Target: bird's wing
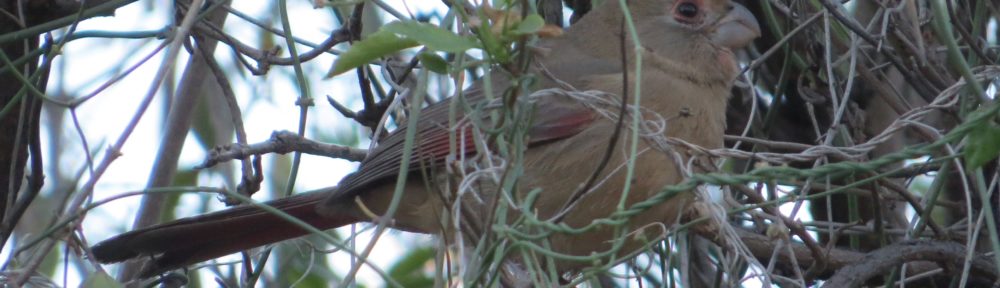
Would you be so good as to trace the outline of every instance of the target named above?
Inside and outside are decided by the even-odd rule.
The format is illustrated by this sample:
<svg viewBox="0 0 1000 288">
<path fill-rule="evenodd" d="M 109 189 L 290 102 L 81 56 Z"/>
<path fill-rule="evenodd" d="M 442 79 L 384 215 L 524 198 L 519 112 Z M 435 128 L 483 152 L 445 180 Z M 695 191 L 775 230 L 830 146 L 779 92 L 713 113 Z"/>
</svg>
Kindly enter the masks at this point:
<svg viewBox="0 0 1000 288">
<path fill-rule="evenodd" d="M 421 110 L 419 118 L 417 139 L 410 157 L 409 169 L 413 170 L 442 165 L 450 151 L 450 133 L 455 133 L 456 151 L 465 155 L 473 154 L 477 152 L 471 124 L 457 125 L 462 128 L 449 127 L 449 100 L 436 103 Z M 532 120 L 527 130 L 527 144 L 531 146 L 566 138 L 575 135 L 588 127 L 598 116 L 595 111 L 562 95 L 547 95 L 539 97 L 532 97 L 533 109 Z M 402 161 L 407 125 L 403 123 L 400 128 L 387 135 L 361 164 L 359 170 L 343 179 L 335 193 L 325 203 L 337 203 L 342 199 L 351 198 L 362 193 L 370 186 L 397 175 Z M 483 112 L 497 105 L 486 105 L 480 89 L 466 90 L 465 102 L 478 109 L 476 115 L 488 114 Z M 460 120 L 472 118 L 462 108 L 458 108 L 456 119 Z"/>
</svg>

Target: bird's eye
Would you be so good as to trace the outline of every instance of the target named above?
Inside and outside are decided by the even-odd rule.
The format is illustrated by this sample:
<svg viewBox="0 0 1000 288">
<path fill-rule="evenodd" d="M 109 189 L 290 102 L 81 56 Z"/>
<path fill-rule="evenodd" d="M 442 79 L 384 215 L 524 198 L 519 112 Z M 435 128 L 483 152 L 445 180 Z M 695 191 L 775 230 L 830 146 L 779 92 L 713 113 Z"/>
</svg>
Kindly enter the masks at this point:
<svg viewBox="0 0 1000 288">
<path fill-rule="evenodd" d="M 684 1 L 686 2 L 679 3 L 675 9 L 675 13 L 679 20 L 689 20 L 687 21 L 694 20 L 699 14 L 699 7 L 695 3 Z"/>
</svg>

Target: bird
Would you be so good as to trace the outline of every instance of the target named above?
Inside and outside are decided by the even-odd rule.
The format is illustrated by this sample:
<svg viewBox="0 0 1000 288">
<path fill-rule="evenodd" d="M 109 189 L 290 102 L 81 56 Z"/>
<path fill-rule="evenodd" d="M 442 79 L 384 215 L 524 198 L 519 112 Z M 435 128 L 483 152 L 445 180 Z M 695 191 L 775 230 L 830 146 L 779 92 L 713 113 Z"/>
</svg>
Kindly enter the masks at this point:
<svg viewBox="0 0 1000 288">
<path fill-rule="evenodd" d="M 731 88 L 741 69 L 735 53 L 761 34 L 755 17 L 745 8 L 728 0 L 630 0 L 624 10 L 618 1 L 605 1 L 567 29 L 563 35 L 537 41 L 533 72 L 544 74 L 535 89 L 570 87 L 579 91 L 627 92 L 639 82 L 642 109 L 670 119 L 661 134 L 707 148 L 722 148 L 725 125 L 725 111 Z M 516 184 L 519 198 L 534 190 L 533 209 L 540 219 L 556 219 L 570 227 L 581 227 L 615 212 L 628 183 L 630 188 L 624 204 L 633 204 L 685 179 L 668 153 L 657 152 L 649 141 L 638 140 L 632 179 L 628 179 L 625 166 L 629 158 L 624 128 L 612 117 L 606 117 L 576 98 L 553 95 L 534 97 L 532 120 L 524 132 L 527 146 L 520 158 L 523 168 Z M 310 232 L 258 207 L 246 205 L 141 228 L 109 238 L 91 247 L 95 259 L 102 263 L 115 263 L 137 258 L 148 258 L 139 275 L 144 278 L 237 252 L 306 235 Z M 297 194 L 265 203 L 321 230 L 373 221 L 373 215 L 384 215 L 392 202 L 402 159 L 408 124 L 400 124 L 398 129 L 384 136 L 361 163 L 358 170 L 328 189 Z M 428 176 L 417 170 L 444 171 L 449 162 L 449 108 L 452 100 L 443 100 L 420 110 L 409 176 L 389 226 L 406 231 L 444 235 L 455 232 L 441 221 L 455 192 L 434 190 L 428 181 L 447 181 L 446 173 Z M 604 226 L 581 233 L 553 233 L 547 238 L 553 252 L 583 256 L 608 250 L 616 233 L 612 227 Z M 696 200 L 693 192 L 681 193 L 628 219 L 628 229 L 635 230 L 652 225 L 676 223 L 683 209 Z M 464 102 L 471 106 L 488 103 L 481 84 L 464 92 Z M 558 260 L 557 269 L 570 272 L 593 264 Z M 630 31 L 622 27 L 626 11 L 631 17 L 640 46 L 635 46 Z M 478 149 L 471 137 L 459 137 L 458 146 L 471 154 Z M 640 240 L 626 240 L 622 251 L 629 252 L 643 245 Z M 481 199 L 496 196 L 498 189 L 482 189 Z M 641 73 L 634 73 L 636 54 L 641 52 Z M 512 81 L 500 74 L 494 88 Z M 489 209 L 470 200 L 473 209 Z"/>
</svg>

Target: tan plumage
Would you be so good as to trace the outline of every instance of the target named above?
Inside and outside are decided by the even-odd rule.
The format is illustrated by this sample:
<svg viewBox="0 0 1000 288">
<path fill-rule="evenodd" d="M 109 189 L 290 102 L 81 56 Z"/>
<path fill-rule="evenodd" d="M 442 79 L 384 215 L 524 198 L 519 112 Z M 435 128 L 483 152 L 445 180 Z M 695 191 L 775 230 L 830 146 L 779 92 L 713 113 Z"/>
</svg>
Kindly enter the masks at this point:
<svg viewBox="0 0 1000 288">
<path fill-rule="evenodd" d="M 670 120 L 665 135 L 710 148 L 721 148 L 725 119 L 725 107 L 731 84 L 738 70 L 730 49 L 747 44 L 758 33 L 756 23 L 746 10 L 726 0 L 633 0 L 630 7 L 643 47 L 642 79 L 642 106 Z M 257 246 L 303 235 L 305 231 L 285 226 L 273 216 L 252 207 L 240 207 L 130 232 L 95 245 L 94 252 L 100 262 L 116 262 L 144 255 L 153 255 L 157 260 L 143 271 L 145 276 Z M 553 217 L 566 203 L 568 198 L 591 176 L 607 146 L 617 122 L 596 115 L 589 107 L 564 99 L 553 98 L 540 100 L 530 142 L 524 157 L 524 176 L 520 179 L 521 191 L 542 188 L 535 207 L 542 218 Z M 623 70 L 619 42 L 622 14 L 616 1 L 605 1 L 606 5 L 593 10 L 562 37 L 539 43 L 548 53 L 537 58 L 555 77 L 581 90 L 596 90 L 619 94 L 623 91 Z M 353 202 L 356 196 L 374 213 L 384 213 L 392 196 L 403 136 L 400 129 L 383 140 L 356 172 L 330 191 L 301 195 L 275 202 L 321 229 L 328 229 L 369 219 Z M 626 180 L 623 165 L 627 159 L 623 136 L 595 187 L 563 220 L 571 226 L 580 227 L 614 212 Z M 419 179 L 411 177 L 393 225 L 401 229 L 426 233 L 442 233 L 439 213 L 445 210 L 440 196 L 427 191 Z M 669 155 L 651 149 L 647 141 L 640 141 L 634 179 L 628 203 L 641 201 L 666 186 L 683 180 Z M 417 153 L 440 163 L 448 132 L 440 126 L 447 123 L 448 105 L 445 101 L 422 111 Z M 600 229 L 580 235 L 555 234 L 549 239 L 555 251 L 576 255 L 584 255 L 608 249 L 612 229 Z M 631 219 L 630 230 L 653 223 L 672 223 L 692 197 L 682 194 Z M 588 263 L 559 262 L 559 269 L 566 271 L 578 268 Z M 190 245 L 163 239 L 200 238 L 204 240 Z M 482 96 L 469 92 L 469 102 L 481 101 Z M 623 252 L 635 249 L 638 242 L 630 241 Z M 543 80 L 542 87 L 556 87 L 552 80 Z M 227 227 L 226 234 L 210 233 L 222 227 Z M 634 71 L 632 60 L 624 71 Z M 630 45 L 626 49 L 631 55 L 634 48 Z"/>
</svg>

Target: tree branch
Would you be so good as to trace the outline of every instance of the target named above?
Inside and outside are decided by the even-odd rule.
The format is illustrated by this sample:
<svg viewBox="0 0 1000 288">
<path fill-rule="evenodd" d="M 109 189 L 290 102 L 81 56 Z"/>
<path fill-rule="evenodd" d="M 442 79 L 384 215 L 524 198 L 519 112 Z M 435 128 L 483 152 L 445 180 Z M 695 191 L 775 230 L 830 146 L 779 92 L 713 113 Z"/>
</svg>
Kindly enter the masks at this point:
<svg viewBox="0 0 1000 288">
<path fill-rule="evenodd" d="M 199 169 L 208 168 L 223 162 L 238 159 L 244 159 L 250 156 L 272 153 L 284 154 L 292 152 L 297 152 L 314 155 L 343 159 L 356 162 L 364 159 L 367 154 L 367 150 L 338 145 L 322 143 L 314 141 L 301 137 L 295 133 L 290 131 L 275 131 L 269 140 L 261 143 L 251 144 L 246 146 L 237 144 L 214 148 L 203 163 L 195 168 Z"/>
</svg>

